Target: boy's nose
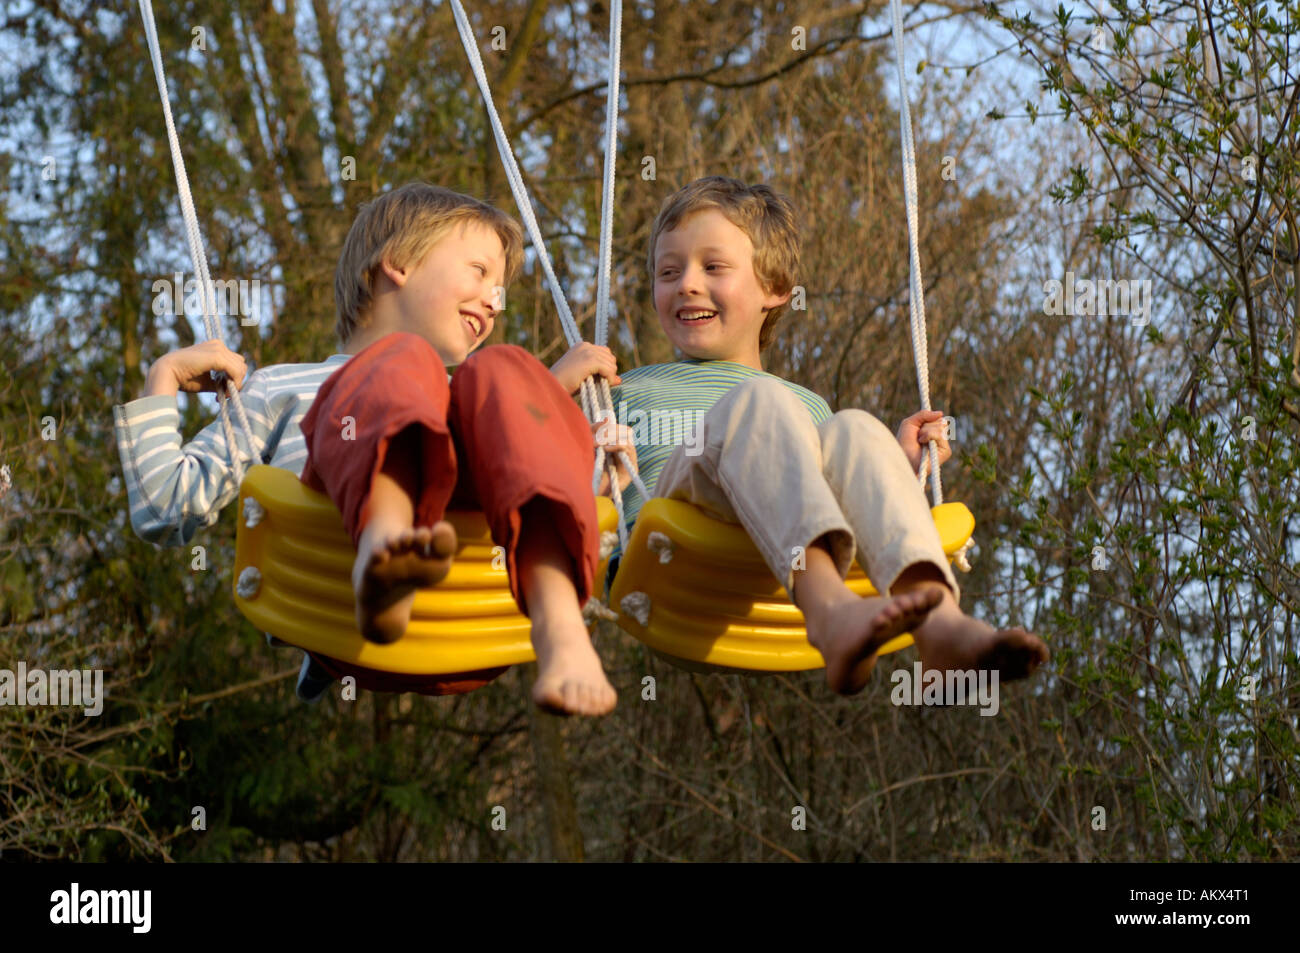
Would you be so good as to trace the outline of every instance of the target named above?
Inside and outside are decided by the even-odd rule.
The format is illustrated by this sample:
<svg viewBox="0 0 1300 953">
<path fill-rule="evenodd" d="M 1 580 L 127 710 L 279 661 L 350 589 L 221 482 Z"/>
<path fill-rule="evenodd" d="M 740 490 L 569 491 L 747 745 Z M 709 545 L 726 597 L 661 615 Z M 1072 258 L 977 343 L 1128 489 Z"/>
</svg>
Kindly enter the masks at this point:
<svg viewBox="0 0 1300 953">
<path fill-rule="evenodd" d="M 679 282 L 678 293 L 685 297 L 699 290 L 703 283 L 703 270 L 689 266 L 684 268 Z"/>
</svg>

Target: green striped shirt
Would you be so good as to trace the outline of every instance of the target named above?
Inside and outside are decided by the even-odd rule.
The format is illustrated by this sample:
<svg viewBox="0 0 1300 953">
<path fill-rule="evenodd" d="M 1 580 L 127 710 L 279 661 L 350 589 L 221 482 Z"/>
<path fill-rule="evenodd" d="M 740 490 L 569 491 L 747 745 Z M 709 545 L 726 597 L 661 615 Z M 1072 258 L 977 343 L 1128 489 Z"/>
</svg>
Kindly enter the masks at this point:
<svg viewBox="0 0 1300 953">
<path fill-rule="evenodd" d="M 801 399 L 817 424 L 832 417 L 831 409 L 820 396 L 802 386 L 737 362 L 714 360 L 685 360 L 672 363 L 649 365 L 621 372 L 622 383 L 611 390 L 616 415 L 620 423 L 632 429 L 639 473 L 647 488 L 654 494 L 660 472 L 677 446 L 684 443 L 692 448 L 699 447 L 702 436 L 700 421 L 711 406 L 734 386 L 754 377 L 765 376 L 781 381 Z M 627 525 L 630 531 L 643 502 L 635 486 L 629 485 L 623 495 Z"/>
</svg>

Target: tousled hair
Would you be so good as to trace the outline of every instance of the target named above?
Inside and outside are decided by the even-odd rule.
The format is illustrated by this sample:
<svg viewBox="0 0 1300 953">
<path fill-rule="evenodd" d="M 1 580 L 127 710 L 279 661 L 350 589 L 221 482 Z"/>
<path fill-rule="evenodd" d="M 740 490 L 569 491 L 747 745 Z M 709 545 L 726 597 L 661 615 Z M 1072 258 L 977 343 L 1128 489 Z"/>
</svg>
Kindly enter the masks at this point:
<svg viewBox="0 0 1300 953">
<path fill-rule="evenodd" d="M 357 330 L 366 326 L 373 300 L 374 281 L 385 259 L 395 268 L 417 266 L 439 241 L 459 225 L 479 224 L 492 229 L 501 241 L 505 256 L 504 284 L 509 285 L 523 264 L 523 230 L 513 217 L 486 202 L 437 186 L 415 181 L 382 194 L 361 206 L 344 242 L 335 274 L 336 334 L 345 347 Z"/>
<path fill-rule="evenodd" d="M 788 294 L 793 288 L 800 261 L 800 232 L 793 205 L 787 197 L 763 184 L 749 185 L 739 180 L 723 176 L 708 176 L 693 181 L 668 197 L 659 211 L 651 230 L 647 263 L 652 283 L 656 274 L 656 247 L 659 236 L 678 227 L 688 216 L 715 207 L 733 224 L 748 236 L 754 248 L 752 265 L 757 279 L 766 292 L 777 295 Z M 766 349 L 786 308 L 785 303 L 768 310 L 760 331 L 759 349 Z"/>
</svg>

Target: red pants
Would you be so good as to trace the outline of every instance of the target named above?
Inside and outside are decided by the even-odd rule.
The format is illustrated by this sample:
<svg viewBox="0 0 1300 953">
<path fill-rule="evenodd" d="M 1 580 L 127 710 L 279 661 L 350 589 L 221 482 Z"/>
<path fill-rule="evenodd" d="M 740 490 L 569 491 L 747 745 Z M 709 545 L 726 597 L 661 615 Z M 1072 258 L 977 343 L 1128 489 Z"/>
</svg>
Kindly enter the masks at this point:
<svg viewBox="0 0 1300 953">
<path fill-rule="evenodd" d="M 375 342 L 350 359 L 323 383 L 301 426 L 309 452 L 300 480 L 332 498 L 355 545 L 368 521 L 371 483 L 384 464 L 390 440 L 410 426 L 420 433 L 420 490 L 415 505 L 415 526 L 431 526 L 450 509 L 483 509 L 494 542 L 504 548 L 511 592 L 522 613 L 527 614 L 516 553 L 521 527 L 520 509 L 539 496 L 548 502 L 548 521 L 574 562 L 579 605 L 589 598 L 599 557 L 599 530 L 591 484 L 595 455 L 591 429 L 580 409 L 544 365 L 519 346 L 497 344 L 475 353 L 459 367 L 449 383 L 442 360 L 426 339 L 410 333 L 392 333 Z M 343 663 L 322 657 L 326 669 L 340 670 Z"/>
</svg>

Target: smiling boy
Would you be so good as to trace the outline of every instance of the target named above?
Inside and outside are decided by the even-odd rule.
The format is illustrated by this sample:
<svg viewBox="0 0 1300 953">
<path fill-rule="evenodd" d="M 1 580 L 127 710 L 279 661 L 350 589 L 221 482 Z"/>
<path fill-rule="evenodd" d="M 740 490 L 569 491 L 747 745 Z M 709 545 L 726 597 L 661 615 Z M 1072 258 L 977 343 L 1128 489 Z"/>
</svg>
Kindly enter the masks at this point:
<svg viewBox="0 0 1300 953">
<path fill-rule="evenodd" d="M 352 573 L 358 628 L 367 639 L 389 643 L 404 634 L 417 588 L 437 585 L 449 572 L 457 535 L 443 516 L 449 504 L 482 508 L 495 542 L 503 547 L 511 590 L 521 611 L 529 616 L 539 672 L 532 695 L 539 706 L 556 713 L 598 715 L 612 710 L 616 697 L 590 641 L 582 614 L 599 558 L 599 532 L 591 483 L 595 454 L 590 426 L 558 380 L 536 358 L 517 346 L 499 344 L 468 357 L 490 333 L 505 289 L 523 259 L 520 226 L 496 209 L 430 186 L 410 186 L 363 206 L 345 242 L 336 277 L 336 299 L 353 358 L 326 380 L 301 425 L 310 454 L 300 478 L 333 498 L 358 549 Z"/>
<path fill-rule="evenodd" d="M 336 271 L 337 333 L 343 350 L 321 363 L 268 366 L 245 378 L 245 360 L 216 340 L 164 354 L 151 368 L 143 397 L 114 409 L 133 527 L 146 541 L 185 546 L 198 529 L 212 524 L 238 493 L 219 421 L 182 447 L 176 394 L 215 390 L 209 371 L 219 369 L 237 383 L 261 458 L 254 458 L 241 435 L 236 451 L 245 467 L 262 462 L 289 469 L 334 500 L 358 552 L 352 571 L 358 629 L 373 641 L 392 641 L 406 629 L 415 590 L 445 578 L 456 546 L 455 532 L 442 517 L 447 506 L 482 507 L 496 541 L 504 547 L 512 594 L 529 619 L 540 670 L 532 694 L 538 706 L 560 713 L 603 714 L 616 703 L 582 619 L 581 606 L 590 592 L 599 546 L 591 477 L 594 465 L 592 429 L 569 396 L 573 375 L 590 362 L 581 353 L 554 376 L 521 347 L 491 346 L 469 357 L 490 333 L 505 289 L 522 262 L 522 231 L 516 220 L 484 202 L 433 186 L 415 182 L 382 194 L 362 207 L 349 233 Z M 298 697 L 314 701 L 338 674 L 357 674 L 359 687 L 440 694 L 449 690 L 444 681 L 349 670 L 339 661 L 308 654 L 299 677 Z M 501 668 L 456 683 L 461 689 L 496 678 Z"/>
<path fill-rule="evenodd" d="M 917 413 L 903 422 L 896 437 L 866 411 L 846 410 L 833 414 L 819 395 L 762 371 L 761 353 L 769 344 L 794 284 L 799 261 L 799 233 L 792 204 L 769 188 L 715 175 L 690 183 L 666 200 L 652 228 L 648 259 L 658 323 L 684 359 L 626 371 L 614 394 L 615 406 L 630 412 L 705 413 L 693 447 L 637 442 L 640 475 L 655 495 L 695 503 L 719 519 L 742 524 L 805 617 L 809 642 L 823 654 L 830 688 L 847 695 L 865 686 L 881 646 L 900 633 L 913 633 L 924 669 L 997 670 L 1003 681 L 1026 677 L 1049 657 L 1041 639 L 1019 628 L 1000 630 L 964 614 L 957 605 L 959 592 L 916 477 L 924 443 L 937 439 L 942 460 L 950 456 L 938 411 Z M 856 554 L 880 596 L 859 598 L 843 582 Z M 628 520 L 633 522 L 642 502 L 633 488 L 626 493 Z"/>
</svg>

